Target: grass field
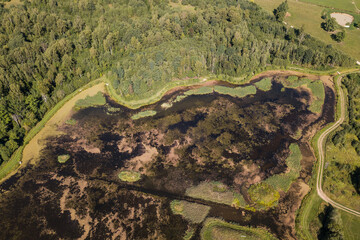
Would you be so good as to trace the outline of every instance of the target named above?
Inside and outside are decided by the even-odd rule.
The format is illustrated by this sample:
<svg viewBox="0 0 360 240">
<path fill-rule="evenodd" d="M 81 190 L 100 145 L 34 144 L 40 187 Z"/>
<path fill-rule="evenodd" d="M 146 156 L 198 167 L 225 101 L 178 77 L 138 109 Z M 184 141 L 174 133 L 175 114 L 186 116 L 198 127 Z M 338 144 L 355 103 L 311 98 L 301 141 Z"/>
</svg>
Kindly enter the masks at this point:
<svg viewBox="0 0 360 240">
<path fill-rule="evenodd" d="M 343 10 L 353 11 L 357 12 L 355 11 L 357 10 L 354 4 L 352 4 L 353 0 L 299 0 L 302 2 L 310 3 L 315 5 L 319 5 Z M 360 1 L 358 0 L 357 1 L 359 5 L 360 3 Z"/>
<path fill-rule="evenodd" d="M 225 204 L 236 207 L 237 208 L 246 206 L 246 203 L 242 196 L 242 195 L 236 193 L 223 184 L 218 182 L 203 182 L 198 185 L 187 189 L 186 191 L 186 195 L 192 197 L 206 200 Z"/>
<path fill-rule="evenodd" d="M 141 179 L 141 174 L 137 172 L 131 171 L 121 171 L 118 175 L 119 179 L 123 181 L 130 182 L 135 182 Z"/>
<path fill-rule="evenodd" d="M 186 219 L 192 222 L 193 223 L 201 223 L 205 219 L 208 214 L 210 210 L 210 207 L 205 205 L 194 203 L 189 202 L 185 201 L 174 200 L 170 203 L 170 207 L 173 213 L 181 215 Z"/>
<path fill-rule="evenodd" d="M 343 224 L 343 228 L 345 237 L 346 240 L 358 240 L 360 235 L 360 218 L 345 212 L 341 212 L 341 216 Z"/>
<path fill-rule="evenodd" d="M 335 2 L 342 6 L 344 2 L 352 1 L 350 0 L 346 0 L 342 1 L 338 0 L 305 0 L 308 2 L 293 0 L 288 0 L 290 16 L 285 19 L 285 22 L 297 28 L 304 26 L 304 30 L 311 35 L 316 38 L 342 51 L 355 59 L 360 61 L 360 49 L 358 45 L 360 41 L 360 30 L 356 29 L 345 29 L 346 33 L 346 37 L 343 43 L 337 43 L 331 39 L 331 34 L 326 32 L 321 28 L 321 24 L 323 21 L 322 17 L 322 13 L 326 8 L 309 3 L 310 2 L 319 2 L 321 1 L 330 3 L 331 2 Z M 254 0 L 254 2 L 272 14 L 273 9 L 277 7 L 284 0 Z M 359 9 L 360 2 L 359 0 L 355 0 L 358 2 L 358 7 Z"/>
<path fill-rule="evenodd" d="M 299 147 L 298 144 L 294 143 L 289 146 L 291 152 L 287 159 L 286 160 L 286 164 L 288 168 L 288 170 L 286 173 L 274 175 L 266 179 L 265 182 L 273 187 L 277 191 L 281 190 L 285 192 L 287 192 L 290 187 L 291 183 L 299 177 L 299 175 L 301 168 L 301 163 L 302 155 Z"/>
<path fill-rule="evenodd" d="M 200 234 L 202 240 L 234 240 L 238 239 L 261 240 L 274 240 L 278 238 L 276 238 L 264 229 L 258 228 L 253 228 L 241 226 L 223 221 L 219 219 L 213 218 L 208 218 L 205 222 Z"/>
</svg>

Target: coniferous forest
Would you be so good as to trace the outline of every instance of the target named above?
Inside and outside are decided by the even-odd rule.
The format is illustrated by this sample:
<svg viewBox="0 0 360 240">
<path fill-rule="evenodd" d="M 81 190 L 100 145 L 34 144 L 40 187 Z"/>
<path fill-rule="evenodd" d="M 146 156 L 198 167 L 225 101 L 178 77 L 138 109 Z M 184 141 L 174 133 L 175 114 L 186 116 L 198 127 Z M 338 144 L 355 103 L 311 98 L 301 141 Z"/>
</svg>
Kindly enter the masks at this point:
<svg viewBox="0 0 360 240">
<path fill-rule="evenodd" d="M 5 3 L 0 5 L 0 162 L 7 161 L 13 152 L 21 145 L 26 134 L 56 103 L 79 87 L 106 74 L 119 95 L 128 98 L 139 98 L 147 92 L 159 89 L 168 82 L 184 78 L 205 76 L 210 74 L 234 77 L 249 75 L 272 65 L 283 67 L 291 65 L 301 65 L 309 68 L 326 69 L 336 66 L 351 66 L 354 61 L 329 45 L 326 45 L 304 33 L 302 29 L 295 29 L 285 25 L 253 3 L 243 0 L 183 0 L 183 2 L 162 0 L 24 0 L 21 4 L 5 7 Z"/>
</svg>

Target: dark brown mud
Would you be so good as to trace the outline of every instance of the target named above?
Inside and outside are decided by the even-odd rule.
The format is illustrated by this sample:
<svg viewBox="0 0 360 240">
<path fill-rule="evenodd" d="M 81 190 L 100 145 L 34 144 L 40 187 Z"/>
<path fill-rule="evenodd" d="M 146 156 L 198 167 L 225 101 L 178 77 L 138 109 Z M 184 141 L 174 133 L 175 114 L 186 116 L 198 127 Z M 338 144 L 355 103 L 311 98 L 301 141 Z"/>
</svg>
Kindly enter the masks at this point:
<svg viewBox="0 0 360 240">
<path fill-rule="evenodd" d="M 204 204 L 211 207 L 209 216 L 222 218 L 227 221 L 247 226 L 264 227 L 281 239 L 295 239 L 294 226 L 295 213 L 306 191 L 304 187 L 311 174 L 314 158 L 308 140 L 317 129 L 334 120 L 335 97 L 333 91 L 327 86 L 325 104 L 321 116 L 312 113 L 307 109 L 311 97 L 307 91 L 299 89 L 286 89 L 275 77 L 271 91 L 265 92 L 258 90 L 256 94 L 239 99 L 215 93 L 211 94 L 190 96 L 166 109 L 162 109 L 162 104 L 173 100 L 180 94 L 192 88 L 186 88 L 167 94 L 160 102 L 135 110 L 128 109 L 107 98 L 106 106 L 79 110 L 73 116 L 77 124 L 60 126 L 65 135 L 47 139 L 47 146 L 41 154 L 41 160 L 35 165 L 30 165 L 0 185 L 0 214 L 0 239 L 52 239 L 56 238 L 73 239 L 181 239 L 189 225 L 196 228 L 195 239 L 199 238 L 200 224 L 189 223 L 180 216 L 171 213 L 170 200 L 177 199 Z M 242 209 L 236 209 L 230 206 L 185 196 L 186 189 L 203 181 L 218 181 L 224 183 L 240 194 L 248 201 L 247 188 L 257 181 L 261 181 L 274 174 L 286 172 L 285 158 L 289 155 L 289 145 L 295 142 L 299 144 L 303 157 L 300 176 L 287 193 L 282 193 L 277 207 L 267 210 L 253 212 Z M 121 182 L 116 175 L 122 170 L 133 170 L 143 173 L 143 178 L 135 184 Z M 154 108 L 158 113 L 154 116 L 133 121 L 130 117 L 136 112 Z M 72 157 L 64 164 L 58 164 L 57 155 L 68 154 Z M 244 166 L 259 166 L 255 173 L 244 172 Z M 304 135 L 299 140 L 292 137 L 300 130 Z M 235 86 L 227 83 L 216 82 L 221 85 Z"/>
</svg>

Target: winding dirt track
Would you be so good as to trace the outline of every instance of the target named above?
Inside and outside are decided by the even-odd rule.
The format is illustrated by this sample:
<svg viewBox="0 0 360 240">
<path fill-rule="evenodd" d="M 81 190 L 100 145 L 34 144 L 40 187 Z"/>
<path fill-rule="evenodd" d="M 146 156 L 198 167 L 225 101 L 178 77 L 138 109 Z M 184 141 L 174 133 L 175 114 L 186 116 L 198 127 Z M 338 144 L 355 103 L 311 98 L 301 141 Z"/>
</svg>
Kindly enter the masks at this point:
<svg viewBox="0 0 360 240">
<path fill-rule="evenodd" d="M 354 210 L 334 201 L 327 196 L 323 191 L 322 188 L 322 184 L 324 164 L 325 157 L 324 150 L 324 142 L 329 134 L 332 132 L 343 123 L 345 119 L 346 110 L 346 103 L 343 91 L 341 87 L 341 81 L 343 76 L 339 76 L 338 80 L 336 83 L 338 89 L 341 112 L 340 118 L 329 128 L 321 134 L 318 140 L 317 145 L 319 153 L 319 168 L 318 170 L 316 186 L 318 195 L 326 202 L 337 208 L 356 216 L 360 217 L 360 212 Z"/>
</svg>

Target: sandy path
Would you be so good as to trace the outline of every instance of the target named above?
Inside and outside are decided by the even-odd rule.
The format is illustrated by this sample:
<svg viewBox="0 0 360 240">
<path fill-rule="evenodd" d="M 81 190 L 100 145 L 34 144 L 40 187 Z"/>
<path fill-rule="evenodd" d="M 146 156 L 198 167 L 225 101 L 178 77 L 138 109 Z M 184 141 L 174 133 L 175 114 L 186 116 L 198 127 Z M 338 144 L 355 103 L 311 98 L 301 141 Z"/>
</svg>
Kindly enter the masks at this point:
<svg viewBox="0 0 360 240">
<path fill-rule="evenodd" d="M 40 131 L 25 147 L 23 152 L 22 161 L 23 162 L 22 166 L 24 166 L 29 162 L 34 163 L 38 159 L 41 149 L 45 146 L 42 143 L 47 137 L 54 136 L 62 134 L 63 133 L 57 130 L 58 126 L 64 124 L 66 120 L 68 120 L 72 112 L 72 110 L 77 100 L 85 98 L 87 96 L 92 96 L 100 91 L 105 92 L 105 83 L 101 83 L 96 85 L 81 92 L 64 104 L 45 125 Z"/>
</svg>

